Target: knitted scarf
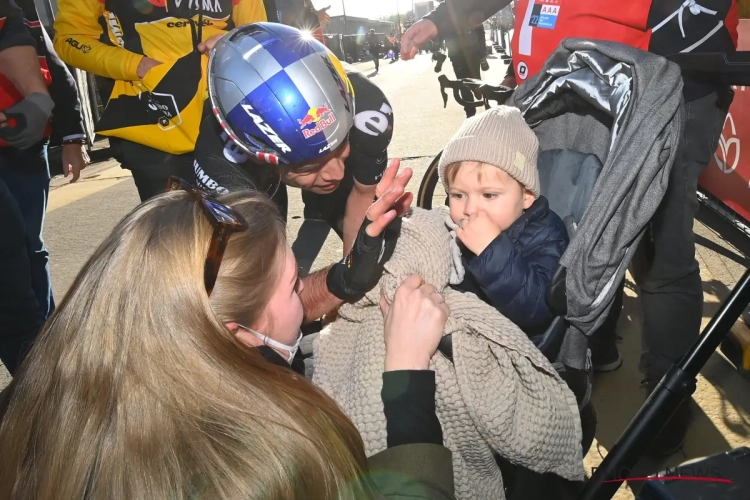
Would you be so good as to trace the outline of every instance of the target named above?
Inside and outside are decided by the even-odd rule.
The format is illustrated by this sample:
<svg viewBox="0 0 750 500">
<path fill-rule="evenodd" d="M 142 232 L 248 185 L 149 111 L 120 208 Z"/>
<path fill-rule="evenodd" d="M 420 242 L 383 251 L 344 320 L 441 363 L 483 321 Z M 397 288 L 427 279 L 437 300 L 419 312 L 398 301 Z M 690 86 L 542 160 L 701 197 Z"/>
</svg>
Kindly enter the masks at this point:
<svg viewBox="0 0 750 500">
<path fill-rule="evenodd" d="M 493 456 L 494 451 L 512 462 L 540 473 L 552 472 L 572 481 L 584 478 L 581 443 L 582 436 L 578 408 L 574 395 L 544 356 L 518 327 L 473 294 L 458 292 L 446 286 L 463 276 L 450 229 L 445 222 L 447 211 L 442 207 L 432 211 L 414 208 L 404 217 L 400 235 L 393 254 L 377 287 L 356 303 L 341 306 L 338 319 L 321 332 L 313 347 L 315 362 L 313 381 L 337 401 L 361 433 L 368 456 L 386 449 L 386 426 L 381 395 L 385 351 L 382 316 L 379 306 L 381 290 L 390 302 L 397 288 L 408 275 L 417 274 L 441 291 L 451 311 L 444 333 L 453 335 L 453 364 L 439 352 L 433 356 L 430 368 L 436 372 L 436 407 L 444 438 L 444 445 L 452 451 L 456 493 L 458 499 L 504 499 L 502 478 Z"/>
</svg>

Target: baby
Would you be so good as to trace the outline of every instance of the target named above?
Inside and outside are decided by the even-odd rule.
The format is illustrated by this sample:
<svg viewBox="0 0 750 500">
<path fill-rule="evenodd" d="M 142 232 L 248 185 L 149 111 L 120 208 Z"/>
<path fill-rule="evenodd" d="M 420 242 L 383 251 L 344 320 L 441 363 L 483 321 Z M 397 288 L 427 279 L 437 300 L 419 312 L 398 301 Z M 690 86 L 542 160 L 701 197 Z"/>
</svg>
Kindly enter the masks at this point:
<svg viewBox="0 0 750 500">
<path fill-rule="evenodd" d="M 499 106 L 466 120 L 444 149 L 439 164 L 439 176 L 447 191 L 451 218 L 458 226 L 456 232 L 466 273 L 463 282 L 455 288 L 474 293 L 520 327 L 530 337 L 543 333 L 554 318 L 545 300 L 547 286 L 569 241 L 565 225 L 558 215 L 549 209 L 548 201 L 540 195 L 540 185 L 537 167 L 538 140 L 517 109 L 509 106 Z"/>
</svg>

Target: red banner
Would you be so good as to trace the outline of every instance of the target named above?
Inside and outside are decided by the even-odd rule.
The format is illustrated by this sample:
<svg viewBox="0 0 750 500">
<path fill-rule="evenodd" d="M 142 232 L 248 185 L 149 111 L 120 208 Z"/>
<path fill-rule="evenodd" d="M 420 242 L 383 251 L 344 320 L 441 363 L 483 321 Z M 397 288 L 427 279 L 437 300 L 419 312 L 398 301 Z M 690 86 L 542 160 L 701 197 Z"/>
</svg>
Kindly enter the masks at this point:
<svg viewBox="0 0 750 500">
<path fill-rule="evenodd" d="M 700 186 L 716 197 L 746 220 L 750 222 L 750 88 L 734 86 L 735 96 L 724 124 L 718 147 L 710 164 L 699 179 Z M 738 50 L 750 51 L 750 20 L 740 20 L 738 29 L 739 33 Z"/>
</svg>

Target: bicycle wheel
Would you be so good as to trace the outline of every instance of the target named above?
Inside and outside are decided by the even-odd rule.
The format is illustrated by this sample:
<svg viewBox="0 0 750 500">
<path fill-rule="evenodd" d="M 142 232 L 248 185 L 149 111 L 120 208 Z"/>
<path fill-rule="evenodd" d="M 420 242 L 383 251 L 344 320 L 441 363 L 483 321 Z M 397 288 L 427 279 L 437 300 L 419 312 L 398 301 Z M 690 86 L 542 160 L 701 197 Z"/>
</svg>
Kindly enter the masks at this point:
<svg viewBox="0 0 750 500">
<path fill-rule="evenodd" d="M 441 150 L 428 167 L 420 185 L 417 196 L 417 206 L 421 208 L 428 209 L 433 208 L 433 203 L 435 192 L 439 182 L 438 169 L 438 165 L 442 152 Z"/>
</svg>

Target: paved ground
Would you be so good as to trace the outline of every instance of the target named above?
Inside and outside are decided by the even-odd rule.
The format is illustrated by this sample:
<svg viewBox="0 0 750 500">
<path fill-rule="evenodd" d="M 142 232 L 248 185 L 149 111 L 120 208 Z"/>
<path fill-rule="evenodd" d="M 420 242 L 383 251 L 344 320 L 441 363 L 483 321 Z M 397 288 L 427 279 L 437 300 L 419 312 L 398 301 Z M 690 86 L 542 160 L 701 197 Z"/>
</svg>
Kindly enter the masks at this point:
<svg viewBox="0 0 750 500">
<path fill-rule="evenodd" d="M 83 179 L 72 186 L 63 179 L 54 179 L 46 227 L 46 237 L 50 251 L 55 295 L 60 300 L 87 258 L 119 219 L 129 212 L 138 202 L 136 191 L 127 171 L 120 169 L 114 159 L 89 166 Z M 416 171 L 411 186 L 415 193 L 425 168 L 463 120 L 463 110 L 452 101 L 443 109 L 436 77 L 427 54 L 412 62 L 381 63 L 381 73 L 372 77 L 390 99 L 395 112 L 395 135 L 390 152 L 391 156 L 404 158 L 403 163 Z M 704 456 L 750 443 L 750 381 L 741 379 L 721 354 L 715 354 L 703 370 L 695 398 L 697 409 L 684 454 L 679 454 L 662 463 L 642 463 L 639 472 L 652 473 L 690 458 Z M 596 378 L 594 397 L 600 422 L 597 431 L 597 441 L 586 459 L 587 468 L 596 466 L 611 447 L 642 403 L 644 393 L 639 387 L 641 376 L 637 369 L 640 346 L 640 316 L 636 291 L 631 283 L 620 326 L 625 364 L 618 372 Z M 702 209 L 695 226 L 699 239 L 698 255 L 701 265 L 706 304 L 703 318 L 707 321 L 750 262 L 750 242 L 737 237 L 737 233 L 721 221 L 709 209 Z M 306 244 L 295 244 L 295 252 L 303 270 L 316 269 L 341 258 L 341 245 L 333 232 L 329 234 L 319 223 L 309 222 L 302 224 L 302 206 L 298 191 L 290 190 L 289 236 L 293 241 L 299 233 Z M 505 71 L 501 59 L 490 59 L 491 70 L 483 76 L 498 83 Z M 622 486 L 616 499 L 633 498 L 628 486 Z M 0 366 L 0 389 L 7 383 L 7 372 Z M 360 70 L 368 74 L 373 71 L 373 63 L 360 64 Z M 450 77 L 450 63 L 444 67 Z"/>
</svg>

